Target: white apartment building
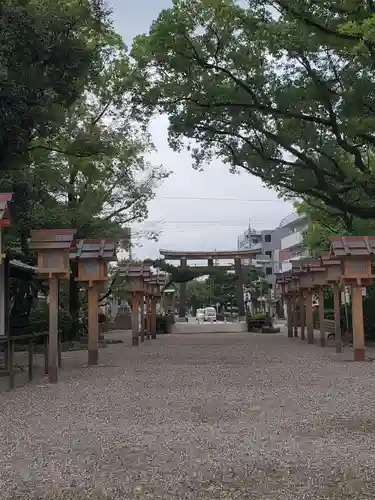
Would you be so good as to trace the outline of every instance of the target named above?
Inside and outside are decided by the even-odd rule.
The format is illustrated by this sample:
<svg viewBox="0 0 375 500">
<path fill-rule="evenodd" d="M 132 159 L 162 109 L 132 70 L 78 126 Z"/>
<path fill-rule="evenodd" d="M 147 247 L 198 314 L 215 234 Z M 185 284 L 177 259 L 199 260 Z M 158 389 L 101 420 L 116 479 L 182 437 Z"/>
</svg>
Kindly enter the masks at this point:
<svg viewBox="0 0 375 500">
<path fill-rule="evenodd" d="M 280 251 L 279 253 L 281 266 L 280 267 L 280 272 L 284 272 L 290 270 L 292 266 L 291 261 L 300 258 L 308 257 L 308 251 L 302 247 L 304 233 L 307 229 L 307 217 L 294 212 L 281 220 L 279 227 L 280 229 L 282 228 L 284 236 L 281 238 Z"/>
</svg>

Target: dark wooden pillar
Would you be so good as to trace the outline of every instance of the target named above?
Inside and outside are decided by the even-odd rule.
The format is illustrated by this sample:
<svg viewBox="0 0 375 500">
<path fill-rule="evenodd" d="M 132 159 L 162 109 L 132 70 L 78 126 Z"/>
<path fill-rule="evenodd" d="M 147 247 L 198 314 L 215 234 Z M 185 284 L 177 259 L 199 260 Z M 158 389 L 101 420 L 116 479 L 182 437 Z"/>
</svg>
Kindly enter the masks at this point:
<svg viewBox="0 0 375 500">
<path fill-rule="evenodd" d="M 326 343 L 325 328 L 324 323 L 324 290 L 322 286 L 319 291 L 319 314 L 320 334 L 320 345 L 321 347 L 325 347 Z"/>
<path fill-rule="evenodd" d="M 341 325 L 340 302 L 340 287 L 338 283 L 333 286 L 333 294 L 334 310 L 335 332 L 335 339 L 336 353 L 342 353 L 342 344 Z"/>
<path fill-rule="evenodd" d="M 299 301 L 300 308 L 299 306 L 300 312 L 299 316 L 300 318 L 300 322 L 301 340 L 305 340 L 306 338 L 306 323 L 305 304 L 305 298 L 303 293 L 301 293 Z"/>
<path fill-rule="evenodd" d="M 239 316 L 240 318 L 245 316 L 244 291 L 243 293 L 243 271 L 240 257 L 236 257 L 234 261 L 235 266 L 236 282 L 236 298 L 237 306 L 239 309 Z"/>
<path fill-rule="evenodd" d="M 309 290 L 306 295 L 306 316 L 307 334 L 307 338 L 308 344 L 314 344 L 314 340 L 313 319 L 313 298 L 312 291 Z"/>
<path fill-rule="evenodd" d="M 179 297 L 179 317 L 184 319 L 186 312 L 187 290 L 187 284 L 185 283 L 180 283 L 179 288 L 180 286 L 179 292 L 180 290 Z M 185 258 L 181 258 L 180 265 L 181 269 L 183 269 L 187 267 L 187 259 Z"/>
<path fill-rule="evenodd" d="M 157 329 L 157 323 L 156 304 L 157 299 L 154 295 L 151 299 L 151 313 L 150 311 L 151 317 L 151 337 L 152 339 L 156 339 Z"/>
<path fill-rule="evenodd" d="M 292 298 L 288 296 L 287 298 L 286 296 L 287 312 L 287 324 L 288 336 L 289 338 L 293 338 L 293 309 Z"/>
</svg>

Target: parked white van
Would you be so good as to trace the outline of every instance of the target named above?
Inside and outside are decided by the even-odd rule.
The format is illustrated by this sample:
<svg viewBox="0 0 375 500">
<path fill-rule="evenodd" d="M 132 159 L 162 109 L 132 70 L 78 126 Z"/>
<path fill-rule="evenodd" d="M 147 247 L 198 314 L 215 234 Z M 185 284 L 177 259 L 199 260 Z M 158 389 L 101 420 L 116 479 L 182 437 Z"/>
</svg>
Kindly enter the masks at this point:
<svg viewBox="0 0 375 500">
<path fill-rule="evenodd" d="M 204 321 L 216 322 L 216 309 L 213 307 L 208 307 L 204 309 Z"/>
</svg>

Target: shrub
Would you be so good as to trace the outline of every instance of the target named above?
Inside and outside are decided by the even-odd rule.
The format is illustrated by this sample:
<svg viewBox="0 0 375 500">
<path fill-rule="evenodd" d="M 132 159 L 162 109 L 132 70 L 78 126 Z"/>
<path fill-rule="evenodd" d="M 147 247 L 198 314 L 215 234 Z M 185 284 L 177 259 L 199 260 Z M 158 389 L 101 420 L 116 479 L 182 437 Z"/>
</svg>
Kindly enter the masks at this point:
<svg viewBox="0 0 375 500">
<path fill-rule="evenodd" d="M 272 317 L 266 314 L 257 314 L 253 315 L 248 315 L 247 320 L 247 324 L 248 330 L 249 332 L 262 329 L 262 327 L 267 327 L 271 328 L 273 326 L 273 322 Z"/>
<path fill-rule="evenodd" d="M 47 304 L 43 304 L 37 308 L 31 310 L 28 324 L 23 333 L 32 334 L 44 332 L 48 332 L 49 328 L 49 310 Z M 62 341 L 69 340 L 70 333 L 72 324 L 72 319 L 69 311 L 60 308 L 58 314 L 58 326 Z"/>
<path fill-rule="evenodd" d="M 174 322 L 173 314 L 158 314 L 156 318 L 156 325 L 157 333 L 164 333 L 166 334 L 171 332 L 172 326 Z"/>
</svg>

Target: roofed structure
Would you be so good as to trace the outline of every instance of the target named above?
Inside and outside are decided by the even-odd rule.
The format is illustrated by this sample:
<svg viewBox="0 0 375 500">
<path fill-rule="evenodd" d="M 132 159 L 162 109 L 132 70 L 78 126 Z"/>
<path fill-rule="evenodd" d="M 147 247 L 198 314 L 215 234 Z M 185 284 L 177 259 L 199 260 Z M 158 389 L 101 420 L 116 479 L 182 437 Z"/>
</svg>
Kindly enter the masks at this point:
<svg viewBox="0 0 375 500">
<path fill-rule="evenodd" d="M 165 259 L 170 260 L 179 260 L 184 258 L 192 260 L 223 259 L 232 259 L 239 258 L 244 259 L 255 258 L 259 253 L 259 248 L 255 249 L 238 250 L 220 251 L 184 251 L 170 250 L 160 249 L 159 252 Z"/>
</svg>

